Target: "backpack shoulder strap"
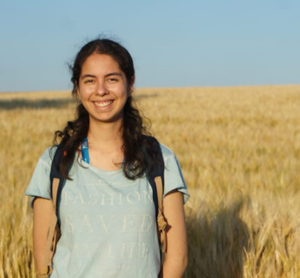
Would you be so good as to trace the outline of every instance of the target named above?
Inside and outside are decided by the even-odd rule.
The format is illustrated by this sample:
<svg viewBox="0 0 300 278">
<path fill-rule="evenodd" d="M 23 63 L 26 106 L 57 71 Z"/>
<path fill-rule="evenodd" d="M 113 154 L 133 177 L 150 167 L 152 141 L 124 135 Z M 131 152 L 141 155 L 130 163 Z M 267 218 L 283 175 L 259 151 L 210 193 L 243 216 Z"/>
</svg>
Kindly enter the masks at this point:
<svg viewBox="0 0 300 278">
<path fill-rule="evenodd" d="M 148 145 L 148 149 L 146 149 L 144 145 L 143 147 L 143 151 L 146 159 L 146 176 L 152 188 L 153 194 L 153 200 L 155 205 L 156 217 L 158 214 L 158 206 L 159 208 L 158 202 L 160 198 L 158 198 L 157 191 L 157 187 L 155 181 L 155 177 L 161 177 L 162 183 L 162 193 L 164 189 L 164 163 L 161 149 L 159 143 L 155 137 L 149 136 L 144 135 L 145 140 L 146 140 Z M 150 151 L 155 154 L 155 163 L 150 157 L 149 153 Z"/>
<path fill-rule="evenodd" d="M 60 145 L 58 145 L 57 149 L 54 156 L 51 166 L 50 174 L 51 194 L 52 199 L 54 206 L 56 210 L 56 214 L 58 219 L 58 223 L 60 224 L 59 213 L 59 206 L 60 198 L 63 186 L 65 182 L 65 178 L 62 175 L 60 171 L 60 163 L 63 155 L 63 151 Z M 54 179 L 58 179 L 59 181 L 58 185 L 54 186 Z"/>
<path fill-rule="evenodd" d="M 151 147 L 150 151 L 155 154 L 155 162 L 149 160 L 149 155 L 144 147 L 144 151 L 146 159 L 146 166 L 147 164 L 146 172 L 147 178 L 152 188 L 153 194 L 153 199 L 155 206 L 157 221 L 157 223 L 159 238 L 162 248 L 162 252 L 166 252 L 166 236 L 167 222 L 163 214 L 163 203 L 164 181 L 164 163 L 161 148 L 158 141 L 153 137 L 149 136 L 145 136 L 146 139 Z"/>
</svg>

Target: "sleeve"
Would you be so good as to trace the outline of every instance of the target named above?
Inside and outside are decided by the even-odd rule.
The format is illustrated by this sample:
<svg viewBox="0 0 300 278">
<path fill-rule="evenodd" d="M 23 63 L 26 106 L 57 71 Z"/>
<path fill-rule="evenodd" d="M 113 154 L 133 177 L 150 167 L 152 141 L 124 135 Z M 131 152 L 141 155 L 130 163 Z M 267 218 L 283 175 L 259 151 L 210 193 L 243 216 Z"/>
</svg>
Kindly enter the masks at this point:
<svg viewBox="0 0 300 278">
<path fill-rule="evenodd" d="M 56 151 L 51 148 L 48 148 L 42 155 L 39 160 L 36 166 L 30 182 L 25 193 L 25 195 L 31 196 L 31 207 L 33 203 L 33 202 L 36 197 L 46 198 L 47 199 L 51 199 L 50 186 L 50 169 L 52 161 L 52 153 Z"/>
<path fill-rule="evenodd" d="M 183 194 L 183 198 L 185 204 L 189 198 L 189 194 L 185 183 L 179 163 L 175 155 L 170 149 L 165 146 L 161 144 L 160 144 L 163 155 L 165 167 L 164 174 L 164 197 L 171 192 L 175 190 L 179 191 Z"/>
</svg>

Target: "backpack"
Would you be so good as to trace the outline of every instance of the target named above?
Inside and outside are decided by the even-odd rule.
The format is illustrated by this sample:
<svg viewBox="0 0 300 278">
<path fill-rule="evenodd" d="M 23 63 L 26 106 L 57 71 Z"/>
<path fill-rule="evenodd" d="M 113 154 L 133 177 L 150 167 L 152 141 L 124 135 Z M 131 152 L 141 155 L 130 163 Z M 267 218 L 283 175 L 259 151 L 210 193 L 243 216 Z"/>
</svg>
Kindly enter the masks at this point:
<svg viewBox="0 0 300 278">
<path fill-rule="evenodd" d="M 151 162 L 145 148 L 142 149 L 146 159 L 146 177 L 152 188 L 153 194 L 153 200 L 155 207 L 157 221 L 158 235 L 159 243 L 161 247 L 161 252 L 166 252 L 166 235 L 167 223 L 162 211 L 162 207 L 164 187 L 164 165 L 162 153 L 159 143 L 154 137 L 143 135 L 149 146 L 156 156 L 157 161 L 159 162 L 158 165 Z M 47 243 L 43 271 L 39 274 L 46 275 L 51 274 L 53 270 L 52 265 L 52 259 L 55 252 L 56 244 L 60 237 L 60 231 L 59 208 L 62 190 L 66 180 L 62 175 L 59 168 L 60 162 L 63 156 L 63 151 L 60 144 L 58 146 L 51 165 L 50 177 L 51 193 L 53 208 L 53 213 L 47 236 Z"/>
</svg>

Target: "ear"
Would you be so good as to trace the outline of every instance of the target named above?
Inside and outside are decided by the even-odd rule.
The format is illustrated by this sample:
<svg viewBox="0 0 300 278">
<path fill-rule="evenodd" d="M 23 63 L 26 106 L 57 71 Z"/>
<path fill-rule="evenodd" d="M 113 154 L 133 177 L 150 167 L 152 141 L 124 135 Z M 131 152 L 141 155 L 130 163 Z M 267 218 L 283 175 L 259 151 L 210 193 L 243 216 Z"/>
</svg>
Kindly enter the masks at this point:
<svg viewBox="0 0 300 278">
<path fill-rule="evenodd" d="M 131 96 L 133 92 L 134 85 L 135 81 L 135 76 L 133 76 L 131 82 L 130 87 L 129 85 L 128 96 Z"/>
</svg>

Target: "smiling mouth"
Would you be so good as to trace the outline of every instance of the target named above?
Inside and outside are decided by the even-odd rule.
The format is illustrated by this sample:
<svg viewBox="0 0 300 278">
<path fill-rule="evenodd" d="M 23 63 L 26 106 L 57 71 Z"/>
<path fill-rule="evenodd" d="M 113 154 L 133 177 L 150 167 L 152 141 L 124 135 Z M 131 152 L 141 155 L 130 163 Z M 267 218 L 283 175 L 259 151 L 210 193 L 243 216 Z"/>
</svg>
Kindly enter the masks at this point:
<svg viewBox="0 0 300 278">
<path fill-rule="evenodd" d="M 102 107 L 101 108 L 109 106 L 113 101 L 111 99 L 110 101 L 96 102 L 93 103 L 98 107 Z"/>
</svg>

